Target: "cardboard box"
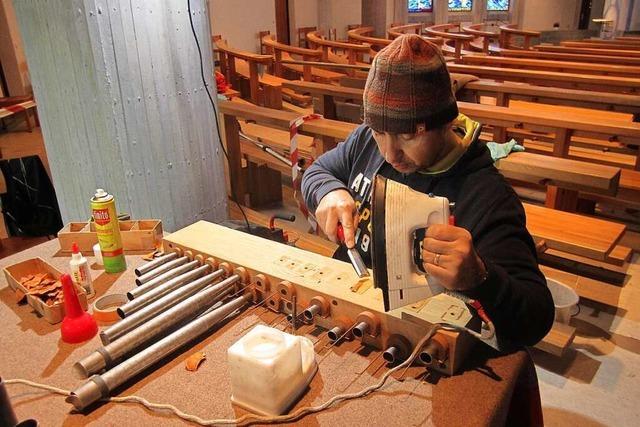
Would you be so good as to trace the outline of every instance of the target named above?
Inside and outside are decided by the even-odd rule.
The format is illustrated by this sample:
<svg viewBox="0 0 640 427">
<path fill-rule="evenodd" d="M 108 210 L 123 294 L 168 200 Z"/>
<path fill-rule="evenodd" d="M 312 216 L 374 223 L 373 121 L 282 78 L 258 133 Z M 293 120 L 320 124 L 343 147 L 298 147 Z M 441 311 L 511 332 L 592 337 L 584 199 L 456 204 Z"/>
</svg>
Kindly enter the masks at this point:
<svg viewBox="0 0 640 427">
<path fill-rule="evenodd" d="M 129 220 L 119 221 L 119 226 L 121 233 L 124 251 L 152 251 L 161 247 L 163 235 L 162 224 L 161 220 L 151 219 L 146 220 Z M 61 252 L 71 252 L 73 242 L 77 243 L 81 252 L 86 256 L 91 256 L 93 253 L 93 247 L 98 241 L 94 222 L 72 222 L 65 225 L 58 233 L 58 237 L 60 244 Z"/>
<path fill-rule="evenodd" d="M 62 273 L 50 264 L 38 257 L 30 259 L 8 266 L 4 270 L 5 276 L 9 285 L 14 291 L 18 290 L 26 295 L 28 304 L 32 307 L 47 321 L 52 324 L 58 323 L 62 321 L 64 317 L 64 303 L 59 303 L 49 306 L 41 299 L 37 296 L 28 294 L 27 289 L 19 283 L 21 278 L 30 275 L 42 273 L 49 273 L 54 279 L 59 280 Z M 86 295 L 83 289 L 76 287 L 80 303 L 83 309 L 87 310 L 88 305 Z"/>
</svg>

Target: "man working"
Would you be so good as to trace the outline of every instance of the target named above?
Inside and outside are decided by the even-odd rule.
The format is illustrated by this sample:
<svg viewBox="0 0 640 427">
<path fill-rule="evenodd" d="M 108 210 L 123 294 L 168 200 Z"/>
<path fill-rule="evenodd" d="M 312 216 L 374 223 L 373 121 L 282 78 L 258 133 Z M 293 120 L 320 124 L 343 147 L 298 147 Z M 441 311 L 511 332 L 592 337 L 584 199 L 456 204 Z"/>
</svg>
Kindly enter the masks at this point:
<svg viewBox="0 0 640 427">
<path fill-rule="evenodd" d="M 525 226 L 524 210 L 515 192 L 495 168 L 488 149 L 479 139 L 481 125 L 459 113 L 445 62 L 438 47 L 416 35 L 406 35 L 398 38 L 378 53 L 371 66 L 363 96 L 364 122 L 342 143 L 317 159 L 304 175 L 302 188 L 307 205 L 328 237 L 335 241 L 339 222 L 343 225 L 346 247 L 356 247 L 370 267 L 371 219 L 371 187 L 375 173 L 399 182 L 419 191 L 445 197 L 455 204 L 456 225 L 433 225 L 428 228 L 423 244 L 424 270 L 448 289 L 458 291 L 481 302 L 494 323 L 499 340 L 522 345 L 533 345 L 545 336 L 554 321 L 554 305 L 545 280 L 538 267 L 534 243 Z M 337 253 L 337 257 L 344 259 L 344 254 Z"/>
</svg>

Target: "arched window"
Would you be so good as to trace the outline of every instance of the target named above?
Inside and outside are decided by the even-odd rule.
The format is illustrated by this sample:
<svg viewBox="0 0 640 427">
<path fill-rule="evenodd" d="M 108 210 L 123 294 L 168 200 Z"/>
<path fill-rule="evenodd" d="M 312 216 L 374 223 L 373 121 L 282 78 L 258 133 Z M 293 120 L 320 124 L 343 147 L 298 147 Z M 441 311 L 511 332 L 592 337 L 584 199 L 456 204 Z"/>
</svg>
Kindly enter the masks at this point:
<svg viewBox="0 0 640 427">
<path fill-rule="evenodd" d="M 408 13 L 418 13 L 433 12 L 433 5 L 432 0 L 408 0 Z"/>
<path fill-rule="evenodd" d="M 487 11 L 508 11 L 509 9 L 510 4 L 510 0 L 487 0 Z"/>
<path fill-rule="evenodd" d="M 451 12 L 460 12 L 467 11 L 467 12 L 472 10 L 473 1 L 471 0 L 448 0 L 448 10 Z"/>
</svg>

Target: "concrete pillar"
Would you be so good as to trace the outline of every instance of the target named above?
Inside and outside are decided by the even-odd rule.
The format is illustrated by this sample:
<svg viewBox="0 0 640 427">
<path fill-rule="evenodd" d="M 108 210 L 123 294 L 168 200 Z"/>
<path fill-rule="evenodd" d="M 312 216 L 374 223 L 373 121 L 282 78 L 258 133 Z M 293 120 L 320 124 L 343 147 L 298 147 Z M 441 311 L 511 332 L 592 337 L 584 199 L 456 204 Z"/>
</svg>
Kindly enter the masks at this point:
<svg viewBox="0 0 640 427">
<path fill-rule="evenodd" d="M 485 22 L 487 14 L 486 8 L 487 6 L 487 0 L 474 0 L 473 5 L 472 14 L 472 18 L 471 20 L 473 24 L 481 23 Z"/>
<path fill-rule="evenodd" d="M 97 186 L 115 195 L 119 212 L 130 212 L 133 218 L 161 218 L 166 230 L 175 230 L 201 219 L 214 221 L 226 218 L 226 195 L 222 153 L 217 136 L 215 117 L 201 79 L 199 60 L 189 21 L 186 0 L 63 0 L 52 2 L 21 0 L 14 3 L 24 43 L 55 188 L 64 221 L 88 219 L 90 213 L 89 200 Z M 215 98 L 208 16 L 204 0 L 191 0 L 194 24 L 202 51 L 206 81 Z"/>
<path fill-rule="evenodd" d="M 362 26 L 370 26 L 375 29 L 374 34 L 377 37 L 386 38 L 387 24 L 387 0 L 362 0 L 361 6 L 362 10 Z"/>
<path fill-rule="evenodd" d="M 443 24 L 448 23 L 448 0 L 433 0 L 433 10 L 434 10 L 433 14 L 434 24 Z"/>
</svg>

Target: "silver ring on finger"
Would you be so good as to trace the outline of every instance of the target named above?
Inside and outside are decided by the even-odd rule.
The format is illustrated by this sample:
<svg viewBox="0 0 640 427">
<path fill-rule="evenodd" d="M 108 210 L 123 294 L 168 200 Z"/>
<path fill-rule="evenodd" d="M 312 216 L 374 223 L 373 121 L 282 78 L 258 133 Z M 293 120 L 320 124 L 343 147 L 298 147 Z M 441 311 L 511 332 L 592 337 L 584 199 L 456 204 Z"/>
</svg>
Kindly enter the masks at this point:
<svg viewBox="0 0 640 427">
<path fill-rule="evenodd" d="M 439 253 L 435 253 L 434 258 L 434 265 L 439 266 L 439 261 L 441 254 Z"/>
</svg>

